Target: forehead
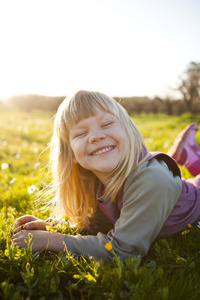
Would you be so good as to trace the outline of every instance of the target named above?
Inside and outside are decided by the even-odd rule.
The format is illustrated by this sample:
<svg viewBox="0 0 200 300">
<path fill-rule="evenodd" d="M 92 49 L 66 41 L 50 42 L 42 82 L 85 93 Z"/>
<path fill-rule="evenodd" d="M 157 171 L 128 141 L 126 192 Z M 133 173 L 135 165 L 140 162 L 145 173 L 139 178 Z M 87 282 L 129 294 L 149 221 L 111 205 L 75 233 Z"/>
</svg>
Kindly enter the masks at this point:
<svg viewBox="0 0 200 300">
<path fill-rule="evenodd" d="M 109 112 L 101 110 L 100 108 L 96 107 L 92 115 L 88 116 L 89 117 L 82 118 L 73 125 L 72 130 L 75 129 L 77 129 L 84 126 L 98 122 L 103 122 L 108 119 L 119 119 L 116 116 Z"/>
<path fill-rule="evenodd" d="M 111 98 L 105 97 L 99 97 L 102 95 L 90 94 L 78 94 L 70 98 L 66 98 L 62 105 L 60 110 L 61 112 L 60 117 L 61 115 L 60 121 L 63 125 L 68 133 L 69 135 L 69 133 L 74 126 L 81 121 L 90 117 L 96 115 L 97 111 L 100 111 L 104 113 L 110 113 L 120 118 L 119 115 L 119 109 L 116 101 Z"/>
</svg>

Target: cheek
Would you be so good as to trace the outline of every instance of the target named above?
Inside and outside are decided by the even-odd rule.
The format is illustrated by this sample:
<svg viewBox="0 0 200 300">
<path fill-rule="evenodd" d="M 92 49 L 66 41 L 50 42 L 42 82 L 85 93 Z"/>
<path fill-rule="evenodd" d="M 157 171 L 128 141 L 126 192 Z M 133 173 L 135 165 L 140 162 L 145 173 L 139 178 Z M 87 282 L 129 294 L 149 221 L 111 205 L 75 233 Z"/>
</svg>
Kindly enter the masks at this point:
<svg viewBox="0 0 200 300">
<path fill-rule="evenodd" d="M 122 149 L 123 155 L 125 155 L 126 156 L 128 152 L 129 146 L 128 141 L 124 139 L 124 142 L 123 140 L 121 151 Z"/>
<path fill-rule="evenodd" d="M 73 162 L 74 164 L 79 163 L 80 163 L 81 160 L 83 156 L 83 145 L 82 145 L 79 143 L 74 143 L 76 144 L 71 144 L 71 147 L 73 155 Z"/>
<path fill-rule="evenodd" d="M 126 150 L 128 146 L 129 142 L 125 132 L 122 128 L 118 133 L 119 138 L 119 142 L 121 146 L 121 150 L 122 149 Z"/>
<path fill-rule="evenodd" d="M 125 134 L 121 140 L 121 151 L 123 155 L 124 156 L 129 155 L 130 143 L 130 142 L 126 136 Z"/>
</svg>

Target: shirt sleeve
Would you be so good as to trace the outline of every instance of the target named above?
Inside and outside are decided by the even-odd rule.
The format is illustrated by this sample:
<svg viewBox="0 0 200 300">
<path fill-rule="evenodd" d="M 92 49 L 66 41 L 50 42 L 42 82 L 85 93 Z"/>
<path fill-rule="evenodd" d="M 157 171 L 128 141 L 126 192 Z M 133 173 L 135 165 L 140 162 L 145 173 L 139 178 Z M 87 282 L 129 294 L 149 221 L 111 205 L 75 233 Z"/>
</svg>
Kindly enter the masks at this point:
<svg viewBox="0 0 200 300">
<path fill-rule="evenodd" d="M 113 229 L 114 225 L 113 224 L 105 215 L 101 210 L 97 204 L 95 211 L 89 218 L 89 222 L 88 226 L 84 227 L 81 231 L 80 233 L 85 235 L 87 234 L 91 235 L 95 235 L 99 232 L 107 234 L 108 231 L 112 229 Z"/>
<path fill-rule="evenodd" d="M 116 255 L 122 258 L 122 259 L 138 255 L 145 256 L 147 253 L 151 244 L 157 236 L 163 225 L 173 208 L 181 192 L 181 178 L 173 175 L 164 162 L 153 159 L 152 160 L 144 163 L 131 175 L 130 175 L 125 184 L 124 189 L 123 204 L 119 218 L 115 224 L 114 229 L 110 230 L 107 235 L 100 233 L 100 232 L 95 236 L 90 235 L 84 236 L 79 235 L 75 236 L 65 235 L 64 240 L 68 251 L 70 251 L 76 255 L 82 255 L 86 257 L 93 256 L 96 260 L 101 258 L 108 260 L 112 257 L 111 253 L 105 249 L 104 245 L 108 242 L 112 242 L 112 247 Z"/>
</svg>

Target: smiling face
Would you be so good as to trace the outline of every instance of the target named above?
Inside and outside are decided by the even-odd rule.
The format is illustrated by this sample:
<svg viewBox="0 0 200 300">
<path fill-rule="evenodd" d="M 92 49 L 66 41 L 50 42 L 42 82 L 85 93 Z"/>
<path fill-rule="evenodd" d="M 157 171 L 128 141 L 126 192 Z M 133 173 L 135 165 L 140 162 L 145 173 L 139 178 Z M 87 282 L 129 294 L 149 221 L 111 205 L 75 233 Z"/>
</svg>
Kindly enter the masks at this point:
<svg viewBox="0 0 200 300">
<path fill-rule="evenodd" d="M 107 178 L 111 173 L 119 164 L 122 160 L 124 156 L 127 151 L 127 143 L 126 134 L 118 118 L 109 112 L 103 111 L 96 107 L 95 110 L 95 114 L 87 118 L 80 120 L 77 124 L 73 126 L 70 132 L 70 145 L 72 149 L 74 156 L 74 163 L 78 163 L 84 168 L 93 172 L 99 179 L 104 185 L 107 185 Z"/>
</svg>

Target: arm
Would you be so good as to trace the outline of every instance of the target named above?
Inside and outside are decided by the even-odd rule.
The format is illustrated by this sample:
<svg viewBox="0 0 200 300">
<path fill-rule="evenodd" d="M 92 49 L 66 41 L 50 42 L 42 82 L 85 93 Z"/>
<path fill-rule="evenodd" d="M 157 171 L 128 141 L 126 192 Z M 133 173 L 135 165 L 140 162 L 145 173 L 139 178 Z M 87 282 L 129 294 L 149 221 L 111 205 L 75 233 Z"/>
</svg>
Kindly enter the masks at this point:
<svg viewBox="0 0 200 300">
<path fill-rule="evenodd" d="M 49 250 L 55 252 L 60 252 L 64 251 L 64 245 L 63 243 L 64 235 L 56 232 L 51 232 L 45 231 L 46 227 L 49 223 L 43 220 L 42 220 L 30 215 L 26 215 L 17 219 L 15 229 L 16 233 L 12 238 L 13 243 L 21 248 L 23 248 L 27 249 L 27 243 L 29 239 L 29 234 L 33 235 L 32 236 L 32 242 L 31 240 L 32 250 L 34 253 L 38 251 Z"/>
<path fill-rule="evenodd" d="M 14 244 L 19 247 L 27 249 L 27 243 L 29 239 L 29 234 L 33 235 L 32 236 L 32 251 L 34 252 L 46 250 L 52 251 L 57 253 L 62 252 L 66 250 L 66 246 L 64 242 L 64 235 L 56 232 L 50 232 L 44 231 L 49 223 L 45 221 L 30 215 L 26 215 L 17 219 L 17 223 L 15 227 L 16 233 L 12 238 Z M 95 212 L 89 219 L 89 223 L 88 227 L 87 227 L 82 230 L 83 233 L 91 234 L 95 234 L 99 231 L 107 233 L 109 229 L 113 228 L 113 224 L 107 219 L 97 205 Z"/>
<path fill-rule="evenodd" d="M 31 242 L 33 254 L 34 253 L 38 251 L 48 250 L 50 251 L 59 253 L 60 252 L 64 252 L 66 247 L 65 248 L 64 239 L 64 235 L 57 232 L 46 231 L 42 230 L 22 230 L 14 235 L 12 238 L 13 243 L 18 247 L 27 249 L 27 243 L 29 239 L 29 234 L 33 235 L 32 236 L 32 240 Z"/>
<path fill-rule="evenodd" d="M 124 192 L 123 207 L 122 207 L 120 216 L 115 225 L 114 229 L 109 231 L 107 235 L 100 233 L 96 236 L 83 236 L 77 235 L 76 237 L 65 235 L 65 241 L 67 248 L 77 255 L 93 256 L 97 259 L 103 258 L 108 259 L 112 257 L 111 253 L 104 248 L 105 243 L 111 242 L 113 249 L 118 256 L 124 259 L 125 258 L 141 254 L 143 257 L 148 251 L 150 246 L 160 231 L 165 220 L 166 220 L 174 206 L 181 192 L 181 181 L 179 177 L 174 177 L 170 170 L 155 159 L 148 162 L 143 163 L 128 179 L 125 185 Z"/>
<path fill-rule="evenodd" d="M 123 205 L 120 216 L 115 225 L 114 229 L 109 231 L 107 235 L 100 233 L 95 236 L 90 235 L 86 236 L 77 235 L 77 236 L 64 235 L 56 233 L 52 235 L 44 231 L 38 234 L 32 231 L 33 235 L 33 243 L 35 240 L 35 248 L 32 250 L 40 251 L 46 248 L 48 244 L 48 250 L 58 252 L 64 250 L 63 239 L 68 251 L 71 251 L 74 255 L 92 256 L 96 259 L 104 258 L 106 260 L 112 258 L 112 254 L 106 250 L 104 246 L 107 242 L 111 242 L 113 249 L 118 256 L 124 259 L 125 258 L 141 254 L 143 256 L 147 253 L 150 246 L 158 234 L 162 227 L 164 222 L 167 218 L 174 206 L 181 192 L 181 180 L 177 177 L 175 178 L 172 173 L 167 167 L 162 165 L 155 159 L 150 162 L 145 162 L 129 177 L 125 185 L 124 194 Z M 44 240 L 44 244 L 37 246 L 37 239 Z M 16 236 L 15 244 L 18 245 L 18 241 L 22 236 Z M 24 247 L 21 240 L 20 246 Z"/>
</svg>

